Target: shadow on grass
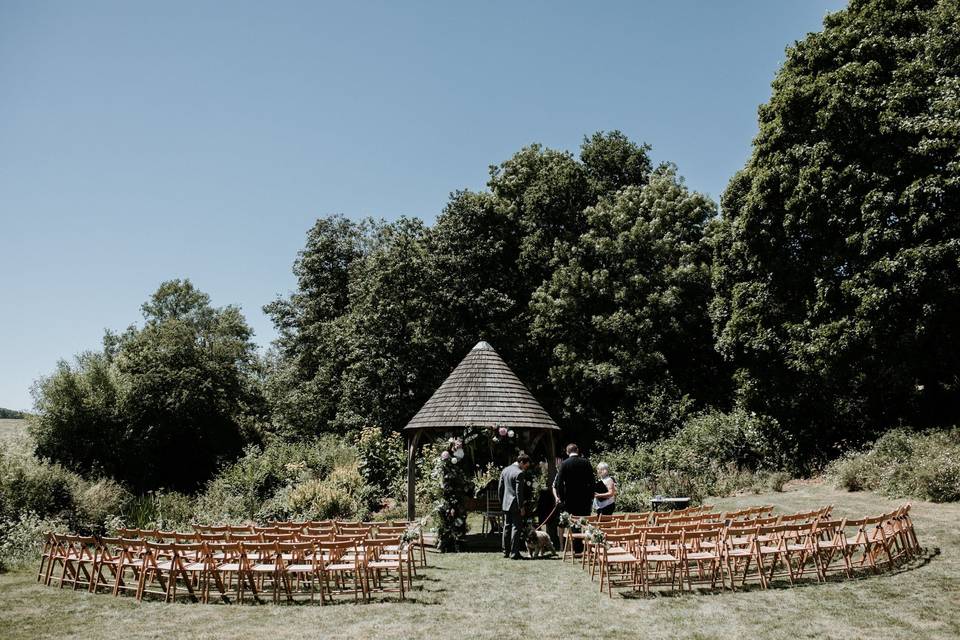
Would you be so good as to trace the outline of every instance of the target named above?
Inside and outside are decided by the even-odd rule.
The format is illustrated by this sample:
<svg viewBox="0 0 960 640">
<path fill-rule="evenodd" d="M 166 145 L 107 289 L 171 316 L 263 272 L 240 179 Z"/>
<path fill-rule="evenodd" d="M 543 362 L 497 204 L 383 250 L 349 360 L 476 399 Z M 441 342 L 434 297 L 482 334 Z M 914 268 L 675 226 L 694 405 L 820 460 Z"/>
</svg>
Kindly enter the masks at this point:
<svg viewBox="0 0 960 640">
<path fill-rule="evenodd" d="M 675 598 L 689 596 L 715 595 L 783 590 L 804 589 L 820 586 L 826 584 L 836 584 L 846 582 L 857 582 L 880 578 L 896 576 L 925 567 L 935 558 L 942 554 L 939 547 L 921 549 L 918 555 L 890 569 L 881 569 L 877 572 L 865 567 L 854 568 L 852 577 L 847 577 L 843 571 L 826 576 L 825 582 L 821 582 L 815 578 L 799 578 L 791 582 L 783 578 L 772 581 L 765 590 L 757 581 L 738 585 L 736 589 L 697 587 L 692 590 L 667 589 L 665 585 L 652 588 L 648 594 L 636 590 L 626 591 L 618 591 L 617 595 L 626 600 L 636 600 L 662 598 Z"/>
</svg>

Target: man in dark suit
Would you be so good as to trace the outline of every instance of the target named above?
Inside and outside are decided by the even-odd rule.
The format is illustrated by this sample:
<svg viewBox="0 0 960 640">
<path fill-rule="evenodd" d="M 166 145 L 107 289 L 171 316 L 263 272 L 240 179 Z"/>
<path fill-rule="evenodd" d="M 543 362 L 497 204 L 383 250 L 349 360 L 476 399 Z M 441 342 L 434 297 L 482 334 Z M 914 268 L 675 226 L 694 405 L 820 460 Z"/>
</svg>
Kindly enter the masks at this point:
<svg viewBox="0 0 960 640">
<path fill-rule="evenodd" d="M 501 474 L 498 487 L 498 492 L 502 509 L 505 513 L 502 540 L 504 557 L 510 557 L 514 559 L 523 559 L 520 551 L 525 533 L 524 520 L 526 514 L 524 506 L 528 496 L 525 474 L 530 465 L 530 457 L 525 453 L 520 453 L 515 462 L 504 469 Z"/>
<path fill-rule="evenodd" d="M 592 508 L 595 480 L 594 471 L 590 463 L 579 455 L 579 447 L 575 444 L 569 444 L 566 448 L 567 458 L 559 467 L 553 486 L 553 491 L 556 502 L 561 505 L 564 510 L 575 516 L 590 516 Z M 578 540 L 574 540 L 574 552 L 582 551 L 582 543 Z"/>
</svg>

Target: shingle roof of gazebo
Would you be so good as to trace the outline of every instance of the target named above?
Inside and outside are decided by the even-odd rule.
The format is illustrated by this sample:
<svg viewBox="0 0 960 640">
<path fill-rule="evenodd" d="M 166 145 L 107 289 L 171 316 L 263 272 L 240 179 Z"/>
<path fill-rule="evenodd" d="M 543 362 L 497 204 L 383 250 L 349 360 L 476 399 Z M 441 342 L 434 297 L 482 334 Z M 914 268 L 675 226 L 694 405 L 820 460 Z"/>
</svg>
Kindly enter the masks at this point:
<svg viewBox="0 0 960 640">
<path fill-rule="evenodd" d="M 488 343 L 481 341 L 465 357 L 406 426 L 405 430 L 501 425 L 513 428 L 559 430 L 557 425 L 524 385 Z"/>
</svg>

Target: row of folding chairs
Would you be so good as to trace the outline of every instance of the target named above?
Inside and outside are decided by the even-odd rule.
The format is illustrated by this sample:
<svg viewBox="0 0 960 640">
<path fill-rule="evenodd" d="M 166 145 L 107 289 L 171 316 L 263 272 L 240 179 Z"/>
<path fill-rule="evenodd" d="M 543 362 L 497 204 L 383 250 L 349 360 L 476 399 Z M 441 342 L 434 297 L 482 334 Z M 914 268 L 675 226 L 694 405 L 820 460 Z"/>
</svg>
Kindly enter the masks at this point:
<svg viewBox="0 0 960 640">
<path fill-rule="evenodd" d="M 784 522 L 761 524 L 735 524 L 704 523 L 678 530 L 669 530 L 665 525 L 650 525 L 630 530 L 607 530 L 604 544 L 586 544 L 593 548 L 592 560 L 589 564 L 591 579 L 599 575 L 600 590 L 612 595 L 613 586 L 626 586 L 649 593 L 651 586 L 667 586 L 671 589 L 692 590 L 695 583 L 734 590 L 752 581 L 766 589 L 777 579 L 787 579 L 791 585 L 809 573 L 822 583 L 831 575 L 842 572 L 849 578 L 860 569 L 875 572 L 894 567 L 918 554 L 920 548 L 907 504 L 894 511 L 876 516 L 854 519 L 833 519 L 823 516 L 805 520 L 794 514 Z"/>
<path fill-rule="evenodd" d="M 269 590 L 275 603 L 284 593 L 289 601 L 308 594 L 311 600 L 319 593 L 321 604 L 343 594 L 368 600 L 374 592 L 396 591 L 402 599 L 411 588 L 415 570 L 415 545 L 401 536 L 379 537 L 349 536 L 327 539 L 279 540 L 243 540 L 157 541 L 140 538 L 104 538 L 48 533 L 42 554 L 37 579 L 44 584 L 96 592 L 105 590 L 115 595 L 132 592 L 138 600 L 149 594 L 161 594 L 167 602 L 176 599 L 178 592 L 195 601 L 208 602 L 212 593 L 221 600 L 242 602 L 248 596 L 260 602 L 261 595 Z"/>
<path fill-rule="evenodd" d="M 704 526 L 710 527 L 720 525 L 758 526 L 775 524 L 806 523 L 829 516 L 833 508 L 832 504 L 824 507 L 810 511 L 791 514 L 771 515 L 774 508 L 770 506 L 756 507 L 733 512 L 687 511 L 687 515 L 673 515 L 663 516 L 655 512 L 650 512 L 635 514 L 613 514 L 613 517 L 593 516 L 585 518 L 587 525 L 614 533 L 629 533 L 644 527 L 657 526 L 664 527 L 664 531 L 671 530 L 675 531 Z M 561 556 L 563 560 L 574 557 L 574 540 L 584 539 L 587 534 L 574 532 L 571 527 L 565 531 Z M 581 564 L 587 567 L 590 546 L 586 546 L 587 554 L 581 557 Z"/>
<path fill-rule="evenodd" d="M 404 520 L 380 521 L 353 521 L 330 519 L 328 520 L 289 521 L 269 521 L 266 525 L 250 524 L 237 525 L 233 524 L 209 525 L 196 523 L 192 525 L 195 531 L 206 533 L 250 533 L 276 531 L 304 531 L 311 529 L 335 530 L 339 531 L 344 529 L 359 530 L 357 529 L 374 530 L 381 526 L 394 527 L 400 526 L 409 527 L 417 526 L 417 523 Z"/>
<path fill-rule="evenodd" d="M 118 537 L 159 541 L 192 542 L 227 540 L 242 542 L 295 541 L 332 539 L 348 537 L 371 538 L 398 535 L 408 532 L 416 534 L 411 541 L 418 549 L 421 567 L 426 565 L 426 547 L 421 524 L 404 521 L 382 521 L 370 522 L 329 520 L 304 522 L 276 522 L 265 526 L 252 524 L 238 525 L 211 525 L 193 524 L 194 532 L 165 531 L 156 529 L 120 528 L 116 532 Z"/>
</svg>

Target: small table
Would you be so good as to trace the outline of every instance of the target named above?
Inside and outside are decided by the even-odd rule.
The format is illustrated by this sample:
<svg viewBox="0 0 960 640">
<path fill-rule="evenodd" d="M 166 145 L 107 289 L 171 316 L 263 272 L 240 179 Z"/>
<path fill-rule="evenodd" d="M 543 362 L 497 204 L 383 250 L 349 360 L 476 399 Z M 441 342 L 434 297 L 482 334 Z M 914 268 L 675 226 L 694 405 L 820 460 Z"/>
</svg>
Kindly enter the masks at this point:
<svg viewBox="0 0 960 640">
<path fill-rule="evenodd" d="M 663 497 L 659 496 L 651 499 L 651 508 L 655 511 L 659 511 L 661 506 L 667 506 L 669 510 L 683 509 L 688 507 L 691 501 L 691 497 Z"/>
</svg>

